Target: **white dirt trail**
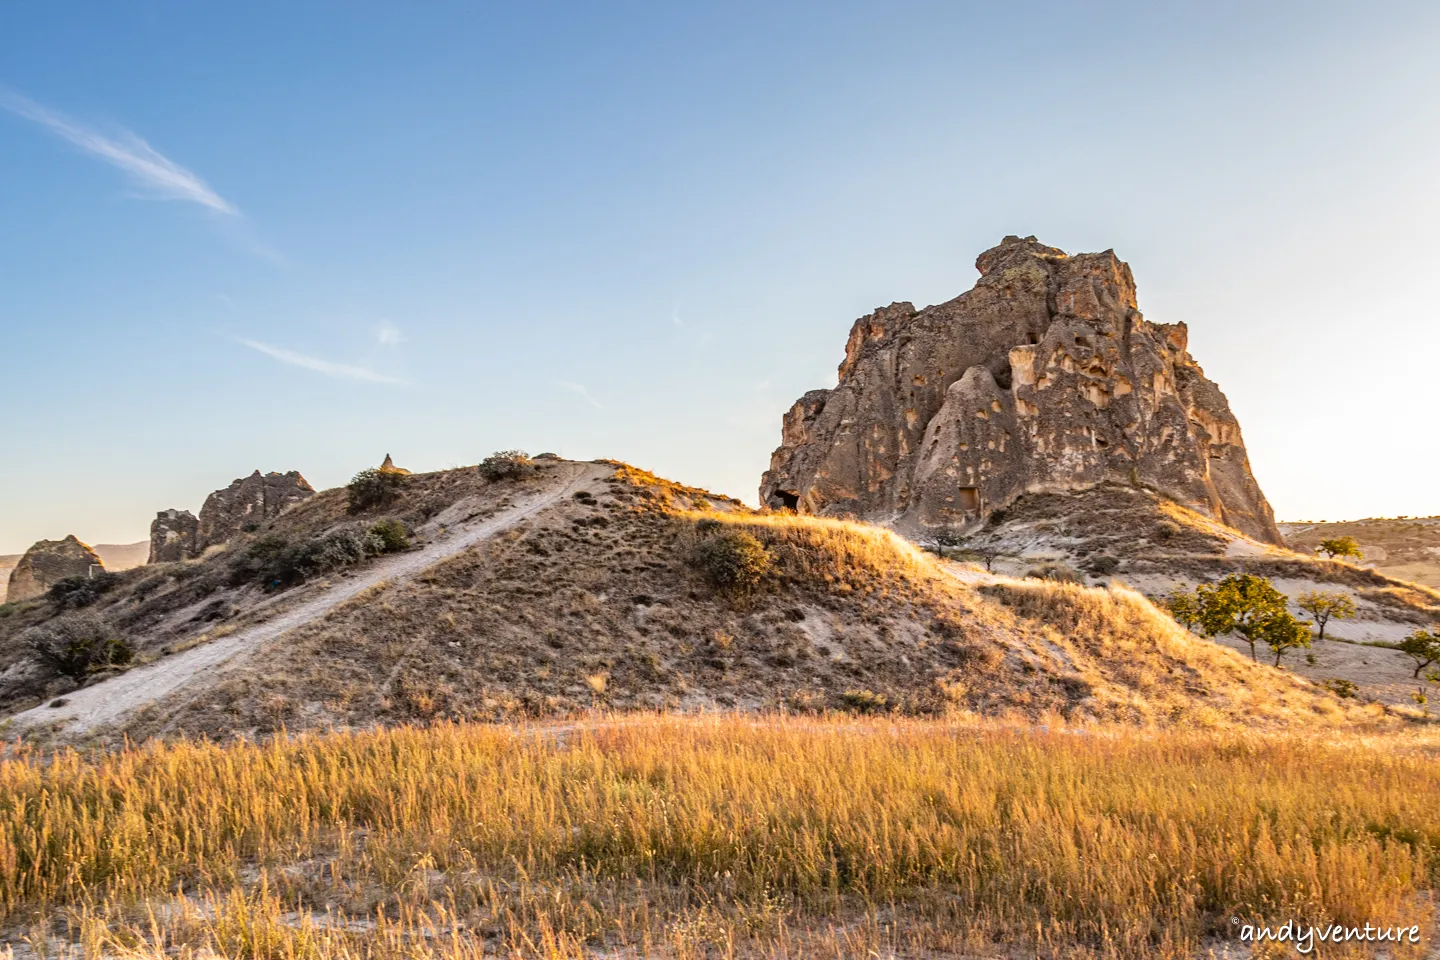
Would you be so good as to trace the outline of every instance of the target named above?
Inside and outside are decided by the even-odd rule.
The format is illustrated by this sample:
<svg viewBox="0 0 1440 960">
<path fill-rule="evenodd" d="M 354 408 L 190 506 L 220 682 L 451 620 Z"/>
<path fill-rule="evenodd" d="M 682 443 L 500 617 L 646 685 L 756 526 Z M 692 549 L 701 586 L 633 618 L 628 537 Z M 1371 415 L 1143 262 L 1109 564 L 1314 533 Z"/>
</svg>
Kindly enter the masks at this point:
<svg viewBox="0 0 1440 960">
<path fill-rule="evenodd" d="M 563 463 L 549 488 L 530 495 L 497 515 L 451 526 L 419 550 L 381 558 L 341 582 L 262 623 L 239 629 L 235 633 L 134 669 L 66 695 L 63 707 L 55 708 L 43 705 L 13 715 L 12 730 L 41 725 L 64 737 L 90 732 L 176 691 L 202 674 L 208 675 L 239 657 L 254 652 L 261 644 L 319 619 L 376 584 L 402 582 L 544 510 L 587 482 L 602 480 L 613 473 L 613 467 L 583 463 Z"/>
</svg>

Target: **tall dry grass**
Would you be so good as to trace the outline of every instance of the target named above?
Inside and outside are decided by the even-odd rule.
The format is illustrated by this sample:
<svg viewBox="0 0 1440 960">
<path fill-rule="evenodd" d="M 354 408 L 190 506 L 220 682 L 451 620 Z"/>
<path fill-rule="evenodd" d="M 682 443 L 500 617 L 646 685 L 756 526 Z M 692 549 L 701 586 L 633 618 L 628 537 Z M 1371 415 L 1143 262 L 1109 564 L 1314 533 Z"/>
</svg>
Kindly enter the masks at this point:
<svg viewBox="0 0 1440 960">
<path fill-rule="evenodd" d="M 269 743 L 155 745 L 87 759 L 73 753 L 0 762 L 0 931 L 113 952 L 211 948 L 229 957 L 478 956 L 486 946 L 520 956 L 579 956 L 602 948 L 649 956 L 858 956 L 871 949 L 957 951 L 1018 943 L 1035 952 L 1133 957 L 1190 955 L 1210 938 L 1232 937 L 1231 916 L 1265 922 L 1430 923 L 1429 892 L 1440 877 L 1440 764 L 1433 742 L 1245 735 L 1008 729 L 999 725 L 729 718 L 632 718 L 591 729 L 452 726 L 279 739 Z"/>
<path fill-rule="evenodd" d="M 908 541 L 886 528 L 846 520 L 782 513 L 705 512 L 682 512 L 687 519 L 711 521 L 755 535 L 775 554 L 782 576 L 791 581 L 825 586 L 843 593 L 855 590 L 883 592 L 898 585 L 946 579 L 932 559 Z"/>
</svg>

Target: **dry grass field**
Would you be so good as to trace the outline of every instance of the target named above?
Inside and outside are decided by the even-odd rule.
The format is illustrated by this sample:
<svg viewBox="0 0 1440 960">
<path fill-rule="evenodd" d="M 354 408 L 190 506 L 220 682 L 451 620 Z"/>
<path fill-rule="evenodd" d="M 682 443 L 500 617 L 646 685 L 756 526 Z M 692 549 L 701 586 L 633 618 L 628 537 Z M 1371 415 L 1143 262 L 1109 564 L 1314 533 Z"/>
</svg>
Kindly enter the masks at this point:
<svg viewBox="0 0 1440 960">
<path fill-rule="evenodd" d="M 708 717 L 611 717 L 549 727 L 454 725 L 276 738 L 264 744 L 175 742 L 98 755 L 16 756 L 0 763 L 0 934 L 21 956 L 323 958 L 502 957 L 1195 957 L 1239 948 L 1231 921 L 1422 925 L 1424 942 L 1389 954 L 1416 958 L 1434 946 L 1432 890 L 1440 876 L 1440 755 L 1433 735 L 1197 732 L 861 718 L 824 719 L 734 714 Z"/>
</svg>

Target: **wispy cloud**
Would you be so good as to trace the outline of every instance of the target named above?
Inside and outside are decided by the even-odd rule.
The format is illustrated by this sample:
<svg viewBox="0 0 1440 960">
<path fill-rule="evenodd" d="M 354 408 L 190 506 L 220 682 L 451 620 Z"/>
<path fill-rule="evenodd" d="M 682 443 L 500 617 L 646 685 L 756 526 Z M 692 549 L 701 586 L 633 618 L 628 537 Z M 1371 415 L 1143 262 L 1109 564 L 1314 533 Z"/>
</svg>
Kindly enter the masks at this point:
<svg viewBox="0 0 1440 960">
<path fill-rule="evenodd" d="M 86 152 L 122 170 L 139 186 L 155 198 L 188 201 L 229 216 L 239 216 L 239 210 L 209 187 L 199 176 L 161 154 L 133 132 L 122 130 L 114 137 L 104 135 L 14 92 L 0 89 L 0 108 L 37 123 Z"/>
<path fill-rule="evenodd" d="M 338 363 L 304 355 L 294 351 L 243 338 L 236 338 L 239 343 L 284 363 L 306 369 L 336 378 L 386 384 L 400 384 L 405 382 L 401 379 L 379 373 L 366 367 Z"/>
<path fill-rule="evenodd" d="M 586 387 L 582 384 L 573 382 L 561 381 L 555 381 L 557 385 L 578 395 L 589 404 L 597 409 L 604 409 L 603 405 L 591 395 Z"/>
<path fill-rule="evenodd" d="M 398 327 L 388 321 L 381 321 L 376 330 L 376 338 L 379 345 L 386 346 L 392 346 L 404 342 L 406 338 L 402 334 Z"/>
</svg>

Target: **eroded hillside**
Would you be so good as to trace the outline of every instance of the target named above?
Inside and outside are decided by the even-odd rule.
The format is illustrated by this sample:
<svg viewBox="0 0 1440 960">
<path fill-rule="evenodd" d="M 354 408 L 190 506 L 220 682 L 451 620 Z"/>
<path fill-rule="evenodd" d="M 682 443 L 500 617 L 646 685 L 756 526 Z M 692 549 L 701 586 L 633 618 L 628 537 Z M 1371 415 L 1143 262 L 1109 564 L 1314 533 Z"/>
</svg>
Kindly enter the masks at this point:
<svg viewBox="0 0 1440 960">
<path fill-rule="evenodd" d="M 1415 629 L 1440 625 L 1440 593 L 1426 586 L 1398 579 L 1384 570 L 1263 544 L 1146 488 L 1109 484 L 1073 493 L 1028 494 L 992 518 L 984 529 L 964 539 L 960 549 L 1000 574 L 1074 576 L 1093 585 L 1123 583 L 1155 599 L 1236 573 L 1251 573 L 1269 578 L 1290 600 L 1293 614 L 1309 618 L 1296 602 L 1310 590 L 1343 593 L 1355 603 L 1357 614 L 1354 619 L 1332 621 L 1310 652 L 1313 664 L 1303 653 L 1289 657 L 1286 667 L 1318 682 L 1339 677 L 1359 684 L 1361 695 L 1394 704 L 1406 704 L 1419 685 L 1413 675 L 1414 662 L 1390 647 Z M 1217 642 L 1244 649 L 1236 638 L 1220 638 Z"/>
<path fill-rule="evenodd" d="M 1297 522 L 1280 524 L 1280 529 L 1290 546 L 1299 552 L 1314 553 L 1325 538 L 1354 537 L 1364 555 L 1359 565 L 1370 567 L 1387 576 L 1440 589 L 1440 517 L 1401 517 L 1332 522 Z"/>
<path fill-rule="evenodd" d="M 554 463 L 530 479 L 485 483 L 472 469 L 417 476 L 391 514 L 409 518 L 421 542 L 486 511 L 497 516 L 555 486 L 558 470 L 580 477 L 564 495 L 453 555 L 395 578 L 376 579 L 291 629 L 264 635 L 245 632 L 365 574 L 363 567 L 288 591 L 226 585 L 242 548 L 143 574 L 96 608 L 126 625 L 146 659 L 112 684 L 162 668 L 167 647 L 189 657 L 231 636 L 255 635 L 255 642 L 137 708 L 68 734 L 260 734 L 279 729 L 571 715 L 589 709 L 767 708 L 942 715 L 956 711 L 1161 723 L 1336 721 L 1359 711 L 1306 682 L 1187 633 L 1135 592 L 1038 581 L 971 584 L 887 530 L 835 520 L 751 512 L 737 503 L 627 467 Z M 695 559 L 712 543 L 750 536 L 766 553 L 770 566 L 748 592 L 718 586 Z M 287 511 L 256 535 L 304 539 L 345 523 L 343 491 L 327 491 Z M 22 726 L 36 734 L 64 725 L 73 703 L 28 713 Z M 23 658 L 7 625 L 7 653 L 13 664 Z M 10 698 L 16 708 L 41 701 L 34 692 Z M 32 623 L 46 614 L 38 608 L 9 619 Z M 96 688 L 57 699 L 108 698 Z"/>
</svg>

